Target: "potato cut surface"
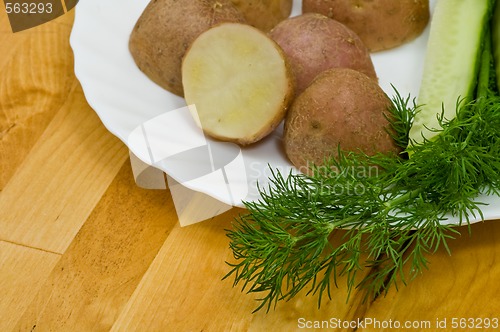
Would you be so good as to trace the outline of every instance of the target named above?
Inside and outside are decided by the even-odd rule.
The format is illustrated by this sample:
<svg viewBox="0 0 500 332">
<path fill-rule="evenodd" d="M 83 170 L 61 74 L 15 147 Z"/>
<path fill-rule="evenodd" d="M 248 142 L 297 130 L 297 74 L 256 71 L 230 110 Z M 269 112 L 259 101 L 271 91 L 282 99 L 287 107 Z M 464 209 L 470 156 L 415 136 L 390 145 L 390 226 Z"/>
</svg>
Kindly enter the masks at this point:
<svg viewBox="0 0 500 332">
<path fill-rule="evenodd" d="M 225 23 L 210 29 L 202 34 L 193 42 L 184 59 L 182 67 L 182 78 L 186 103 L 195 105 L 202 128 L 206 134 L 222 140 L 232 141 L 243 145 L 252 143 L 262 138 L 272 131 L 283 118 L 293 92 L 291 75 L 279 46 L 262 32 L 250 26 L 236 23 Z"/>
</svg>

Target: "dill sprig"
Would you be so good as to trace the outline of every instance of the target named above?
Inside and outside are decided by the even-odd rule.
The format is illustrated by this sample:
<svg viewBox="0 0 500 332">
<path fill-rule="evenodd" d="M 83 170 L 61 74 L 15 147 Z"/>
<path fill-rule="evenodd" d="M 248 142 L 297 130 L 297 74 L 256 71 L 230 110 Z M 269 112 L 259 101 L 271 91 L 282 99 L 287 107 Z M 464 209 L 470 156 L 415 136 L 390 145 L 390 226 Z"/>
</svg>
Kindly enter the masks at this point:
<svg viewBox="0 0 500 332">
<path fill-rule="evenodd" d="M 472 218 L 484 219 L 481 210 L 482 203 L 477 201 L 479 193 L 500 195 L 500 98 L 490 86 L 491 54 L 489 48 L 484 53 L 475 100 L 457 102 L 456 118 L 445 119 L 442 114 L 438 117 L 440 128 L 439 135 L 420 144 L 409 142 L 408 131 L 419 107 L 409 98 L 403 98 L 396 92 L 391 109 L 391 130 L 398 145 L 407 147 L 399 158 L 380 154 L 373 156 L 339 150 L 337 158 L 328 159 L 323 166 L 315 167 L 312 175 L 273 172 L 268 188 L 259 188 L 261 198 L 255 202 L 243 202 L 248 212 L 236 218 L 232 229 L 227 232 L 236 263 L 228 263 L 231 269 L 225 278 L 234 276 L 234 285 L 242 284 L 244 292 L 262 294 L 257 310 L 264 308 L 268 310 L 282 300 L 289 300 L 303 290 L 318 297 L 318 307 L 325 296 L 331 298 L 331 290 L 342 276 L 346 279 L 348 294 L 357 287 L 366 288 L 366 295 L 375 297 L 393 287 L 407 283 L 429 267 L 427 257 L 442 247 L 449 252 L 448 241 L 460 234 L 448 217 L 458 218 L 458 225 L 469 224 Z M 340 241 L 331 241 L 337 230 L 343 230 Z M 370 271 L 359 276 L 366 267 Z"/>
<path fill-rule="evenodd" d="M 340 151 L 337 159 L 330 159 L 323 167 L 316 167 L 313 175 L 272 173 L 270 187 L 260 189 L 261 198 L 258 202 L 245 202 L 248 212 L 237 219 L 228 234 L 230 246 L 238 263 L 230 263 L 232 268 L 226 277 L 235 275 L 234 285 L 241 283 L 247 292 L 264 294 L 256 311 L 264 307 L 268 310 L 280 300 L 288 300 L 305 288 L 311 293 L 318 295 L 318 306 L 323 296 L 331 297 L 331 287 L 340 276 L 345 276 L 349 291 L 358 286 L 368 289 L 367 294 L 376 296 L 399 282 L 406 283 L 427 268 L 427 256 L 442 246 L 448 250 L 447 242 L 459 232 L 447 221 L 450 216 L 458 217 L 459 224 L 468 223 L 472 217 L 482 218 L 480 203 L 475 200 L 480 193 L 500 193 L 500 98 L 488 98 L 459 106 L 458 116 L 450 121 L 440 118 L 442 131 L 435 139 L 412 147 L 411 158 L 406 159 L 383 155 L 369 156 L 357 153 Z M 340 244 L 334 246 L 330 238 L 337 229 L 344 229 L 345 233 Z M 398 98 L 396 110 L 407 113 L 409 99 Z M 357 284 L 355 277 L 365 267 L 372 267 L 372 271 Z"/>
</svg>

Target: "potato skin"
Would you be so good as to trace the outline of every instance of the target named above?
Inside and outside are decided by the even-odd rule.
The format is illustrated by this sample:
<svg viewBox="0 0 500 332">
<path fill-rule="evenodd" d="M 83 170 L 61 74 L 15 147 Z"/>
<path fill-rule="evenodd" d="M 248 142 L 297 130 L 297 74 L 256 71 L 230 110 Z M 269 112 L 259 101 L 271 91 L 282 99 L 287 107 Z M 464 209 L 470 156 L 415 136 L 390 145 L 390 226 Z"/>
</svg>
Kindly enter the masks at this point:
<svg viewBox="0 0 500 332">
<path fill-rule="evenodd" d="M 231 0 L 236 7 L 241 11 L 248 24 L 253 26 L 265 32 L 267 32 L 280 22 L 290 16 L 293 4 L 293 0 Z"/>
<path fill-rule="evenodd" d="M 181 73 L 182 59 L 187 49 L 197 36 L 212 26 L 224 22 L 245 22 L 241 12 L 228 0 L 152 0 L 147 6 L 136 23 L 131 33 L 129 41 L 129 49 L 136 64 L 150 79 L 165 89 L 179 96 L 183 96 Z"/>
<path fill-rule="evenodd" d="M 428 24 L 430 17 L 429 0 L 313 0 L 303 0 L 302 5 L 302 11 L 305 13 L 313 12 L 322 14 L 341 22 L 357 33 L 371 52 L 375 52 L 390 49 L 399 46 L 412 40 L 419 36 Z"/>
<path fill-rule="evenodd" d="M 309 13 L 289 18 L 283 21 L 270 31 L 270 35 L 283 49 L 291 66 L 296 82 L 296 95 L 300 94 L 313 80 L 320 73 L 328 69 L 342 67 L 349 68 L 359 71 L 376 80 L 377 76 L 368 50 L 358 36 L 344 25 L 323 15 L 314 13 Z"/>
<path fill-rule="evenodd" d="M 337 156 L 338 148 L 344 151 L 362 152 L 368 155 L 373 155 L 377 153 L 399 153 L 399 149 L 387 131 L 389 123 L 385 114 L 391 104 L 388 97 L 374 80 L 359 72 L 346 68 L 337 68 L 326 71 L 319 75 L 309 87 L 295 99 L 285 119 L 284 136 L 284 145 L 285 151 L 292 164 L 304 173 L 308 173 L 313 165 L 319 166 L 323 164 L 325 158 Z"/>
</svg>

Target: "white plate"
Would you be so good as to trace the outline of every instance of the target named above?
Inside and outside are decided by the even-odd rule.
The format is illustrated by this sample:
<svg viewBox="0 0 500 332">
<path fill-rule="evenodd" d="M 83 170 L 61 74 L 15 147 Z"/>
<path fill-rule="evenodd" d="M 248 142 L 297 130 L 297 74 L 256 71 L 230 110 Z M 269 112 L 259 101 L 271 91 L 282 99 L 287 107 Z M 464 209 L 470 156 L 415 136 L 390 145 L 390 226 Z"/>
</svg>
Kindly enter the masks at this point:
<svg viewBox="0 0 500 332">
<path fill-rule="evenodd" d="M 136 66 L 128 50 L 128 39 L 133 26 L 150 0 L 81 0 L 76 7 L 75 21 L 70 40 L 74 53 L 76 75 L 81 83 L 87 100 L 109 131 L 122 140 L 136 156 L 146 163 L 160 169 L 180 183 L 190 189 L 204 193 L 230 205 L 241 206 L 242 200 L 251 201 L 259 198 L 257 184 L 267 186 L 271 168 L 286 173 L 294 170 L 281 148 L 281 128 L 259 143 L 243 149 L 233 144 L 217 142 L 203 136 L 190 114 L 183 99 L 164 90 L 149 80 Z M 417 40 L 394 50 L 372 54 L 381 87 L 392 97 L 393 93 L 391 84 L 397 87 L 402 96 L 417 96 L 428 34 L 428 28 Z M 482 209 L 486 219 L 500 219 L 500 197 L 483 197 L 478 200 L 489 204 Z M 292 16 L 300 13 L 300 1 L 295 0 Z M 436 0 L 431 0 L 432 8 Z"/>
</svg>

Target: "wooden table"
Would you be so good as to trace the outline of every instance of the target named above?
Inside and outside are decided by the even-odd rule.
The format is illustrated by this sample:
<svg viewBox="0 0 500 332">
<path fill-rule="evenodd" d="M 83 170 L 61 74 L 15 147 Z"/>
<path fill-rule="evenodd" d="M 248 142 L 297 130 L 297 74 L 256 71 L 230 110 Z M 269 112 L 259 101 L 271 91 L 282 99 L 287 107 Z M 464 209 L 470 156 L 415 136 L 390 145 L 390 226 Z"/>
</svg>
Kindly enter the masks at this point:
<svg viewBox="0 0 500 332">
<path fill-rule="evenodd" d="M 500 222 L 493 221 L 472 225 L 470 237 L 464 226 L 461 238 L 450 242 L 452 256 L 441 250 L 430 257 L 430 269 L 409 284 L 369 302 L 362 303 L 363 292 L 354 292 L 347 303 L 344 285 L 333 291 L 333 298 L 317 310 L 315 297 L 299 296 L 269 312 L 250 313 L 256 306 L 255 297 L 232 287 L 232 280 L 220 281 L 229 268 L 224 262 L 232 259 L 225 230 L 240 210 L 235 209 L 196 225 L 180 227 L 169 190 L 141 190 L 134 182 L 126 146 L 107 131 L 86 101 L 82 89 L 73 72 L 73 54 L 68 42 L 74 16 L 72 12 L 42 26 L 12 34 L 6 16 L 2 11 L 0 20 L 0 331 L 283 331 L 306 330 L 310 326 L 327 319 L 332 328 L 340 320 L 352 326 L 343 330 L 354 330 L 357 318 L 366 325 L 358 330 L 380 330 L 378 326 L 407 322 L 437 331 L 436 321 L 450 330 L 454 319 L 477 318 L 500 318 Z"/>
</svg>

